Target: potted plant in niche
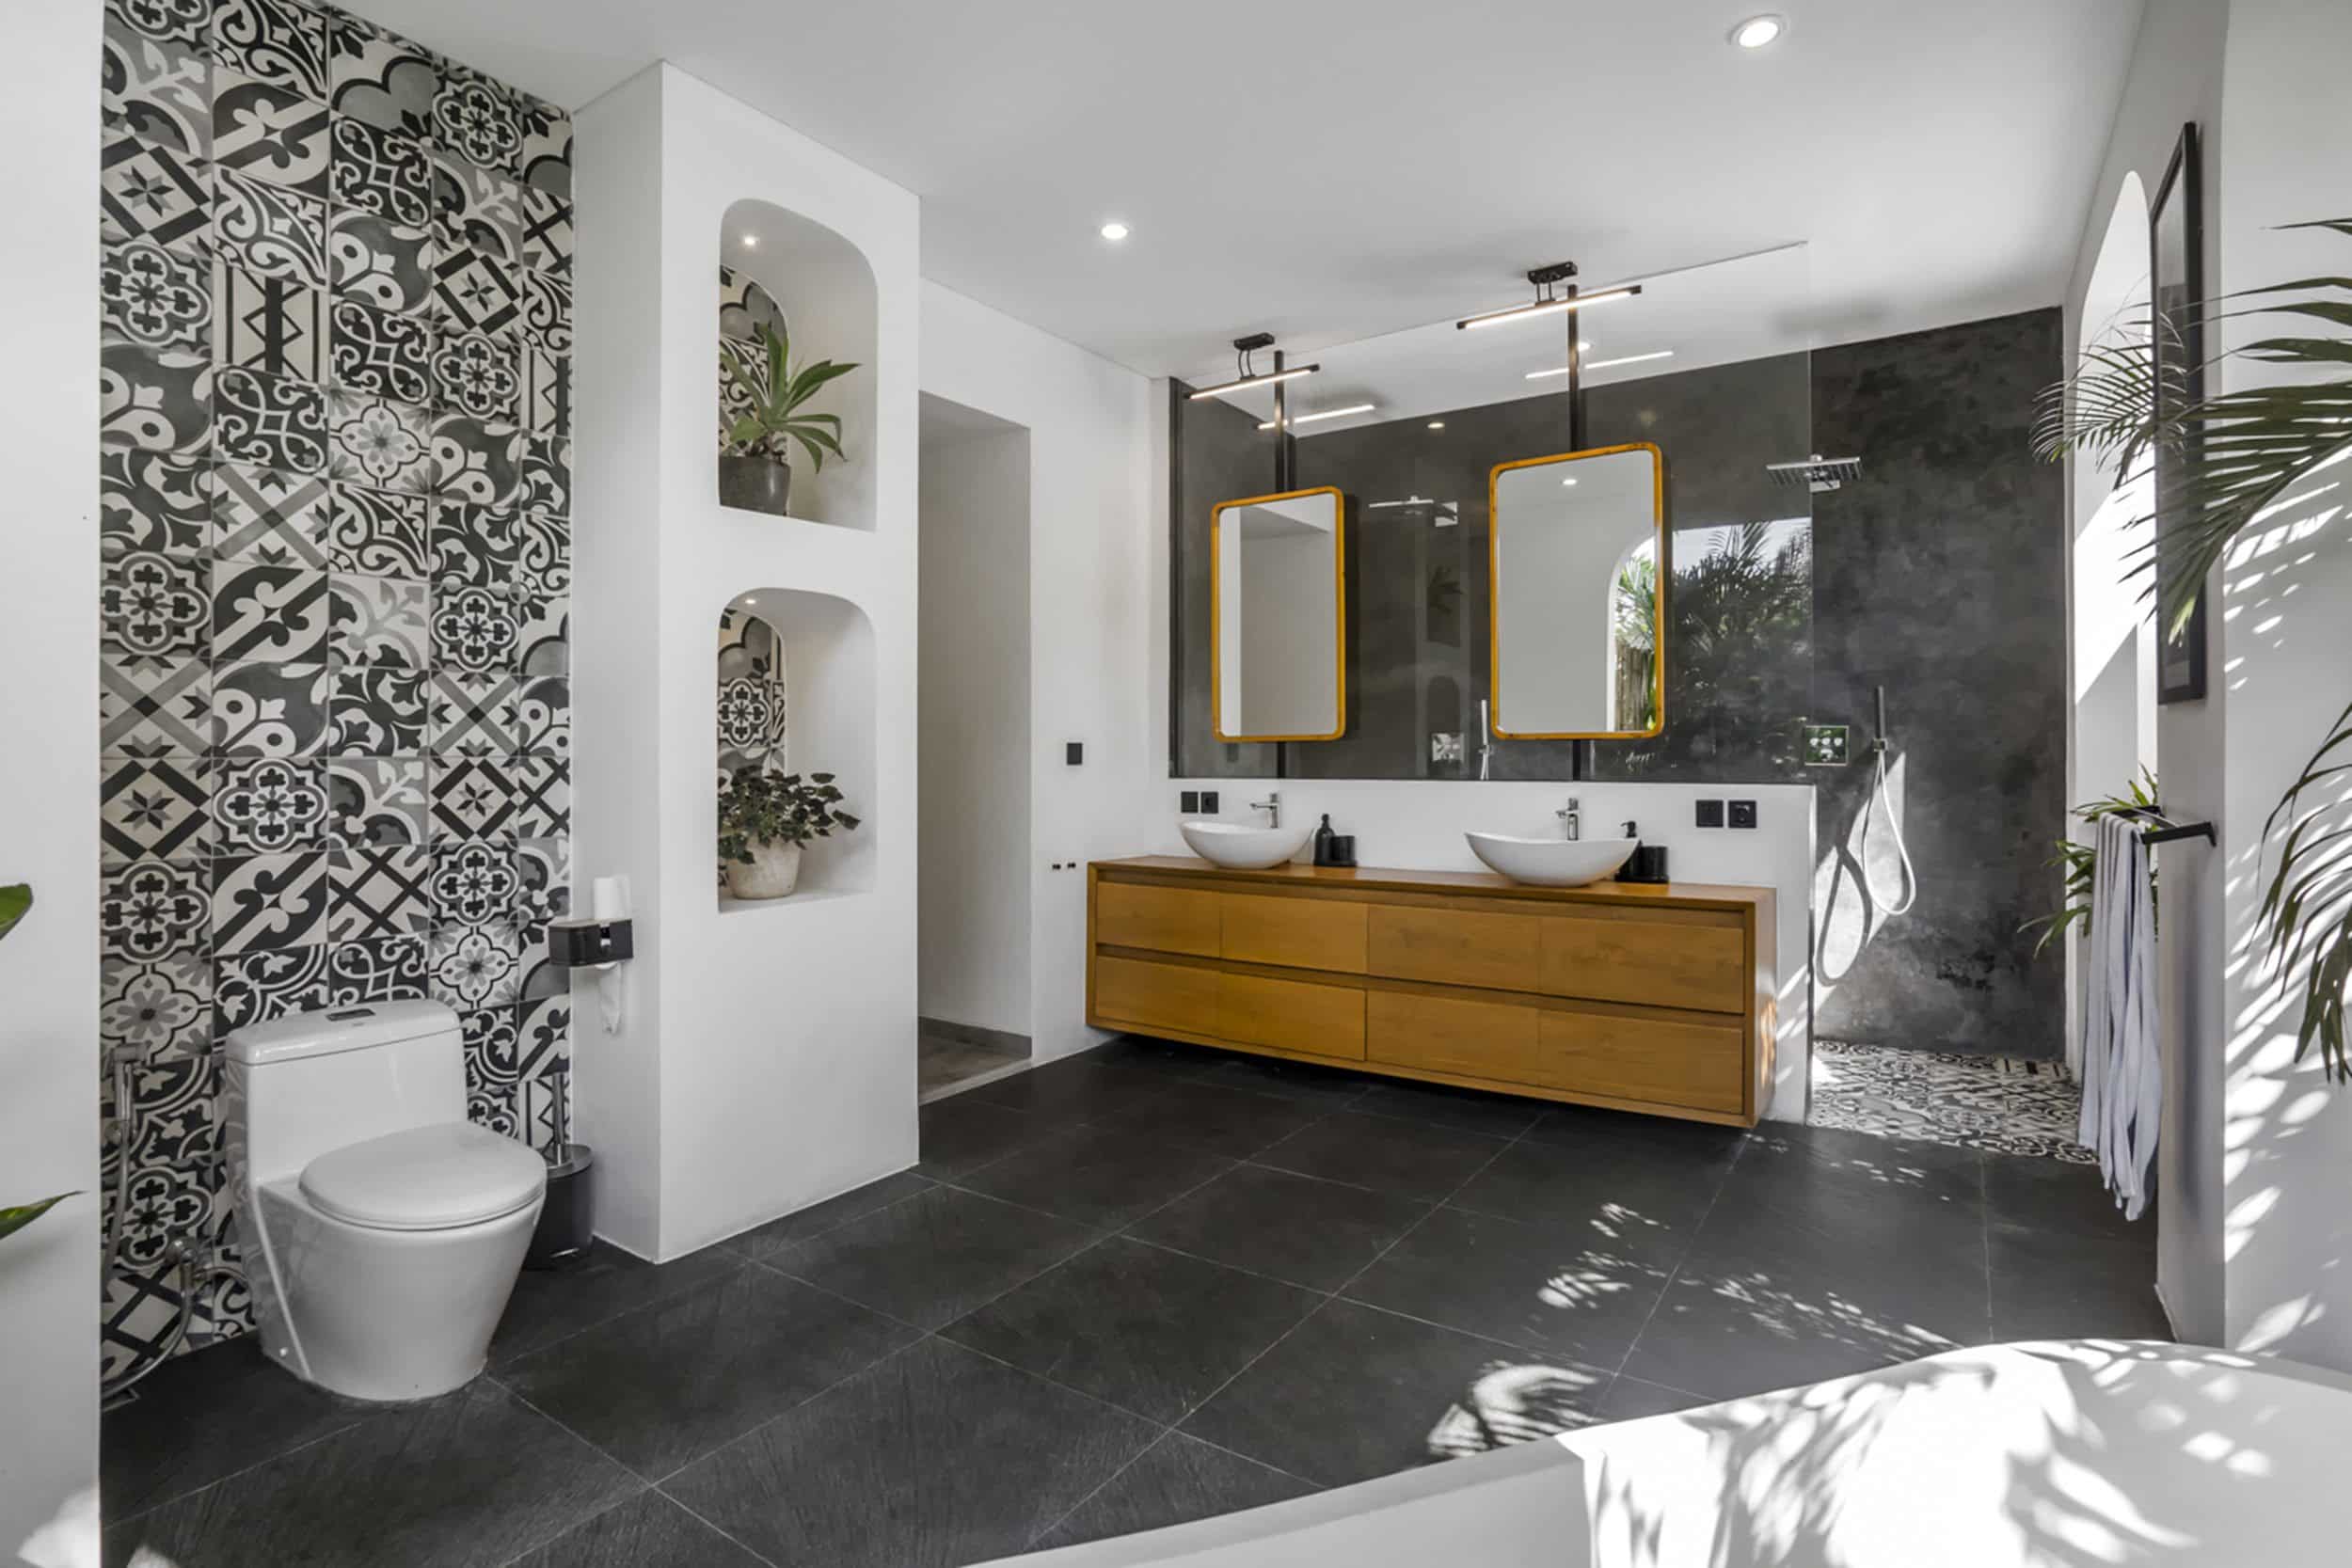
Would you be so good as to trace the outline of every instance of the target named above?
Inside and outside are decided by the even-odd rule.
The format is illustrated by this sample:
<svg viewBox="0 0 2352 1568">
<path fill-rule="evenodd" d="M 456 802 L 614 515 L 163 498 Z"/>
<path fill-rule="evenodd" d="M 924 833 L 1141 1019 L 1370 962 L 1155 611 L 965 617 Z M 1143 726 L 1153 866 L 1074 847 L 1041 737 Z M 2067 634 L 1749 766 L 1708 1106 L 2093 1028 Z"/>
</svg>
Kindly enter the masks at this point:
<svg viewBox="0 0 2352 1568">
<path fill-rule="evenodd" d="M 835 830 L 853 831 L 861 819 L 836 808 L 844 798 L 831 772 L 778 774 L 746 767 L 734 772 L 719 797 L 719 847 L 731 895 L 742 900 L 782 897 L 794 892 L 803 847 L 812 839 L 827 837 Z"/>
<path fill-rule="evenodd" d="M 838 415 L 804 411 L 806 404 L 826 385 L 860 367 L 825 360 L 791 366 L 787 333 L 763 322 L 756 325 L 756 343 L 738 351 L 731 341 L 721 348 L 722 368 L 748 405 L 726 428 L 719 461 L 720 496 L 723 505 L 784 515 L 788 510 L 792 448 L 796 442 L 811 459 L 812 471 L 819 471 L 826 456 L 843 457 Z"/>
</svg>

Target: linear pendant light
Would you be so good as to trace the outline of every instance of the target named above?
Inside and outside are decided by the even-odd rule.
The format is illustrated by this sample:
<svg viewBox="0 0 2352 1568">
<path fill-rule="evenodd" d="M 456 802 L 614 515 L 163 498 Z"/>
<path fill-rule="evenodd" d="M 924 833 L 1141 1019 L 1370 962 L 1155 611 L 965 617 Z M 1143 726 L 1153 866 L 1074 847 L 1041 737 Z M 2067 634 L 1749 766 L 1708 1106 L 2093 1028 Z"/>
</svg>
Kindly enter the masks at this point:
<svg viewBox="0 0 2352 1568">
<path fill-rule="evenodd" d="M 1319 363 L 1297 367 L 1290 367 L 1279 372 L 1248 376 L 1193 391 L 1189 397 L 1194 401 L 1229 394 L 1232 392 L 1285 381 L 1317 372 L 1320 368 Z"/>
<path fill-rule="evenodd" d="M 1554 298 L 1464 318 L 1455 323 L 1457 329 L 1483 327 L 1512 321 L 1530 319 L 1633 296 L 1642 293 L 1642 285 L 1618 286 L 1564 298 Z"/>
<path fill-rule="evenodd" d="M 1586 372 L 1630 364 L 1652 361 L 1673 356 L 1674 350 L 1666 350 L 1581 363 L 1581 369 Z M 1566 375 L 1570 368 L 1564 365 L 1527 372 L 1524 379 L 1534 380 Z"/>
<path fill-rule="evenodd" d="M 1375 411 L 1377 404 L 1367 402 L 1359 404 L 1291 417 L 1289 422 L 1293 427 L 1321 420 Z M 1277 428 L 1274 420 L 1260 422 L 1258 428 L 1263 431 Z"/>
</svg>

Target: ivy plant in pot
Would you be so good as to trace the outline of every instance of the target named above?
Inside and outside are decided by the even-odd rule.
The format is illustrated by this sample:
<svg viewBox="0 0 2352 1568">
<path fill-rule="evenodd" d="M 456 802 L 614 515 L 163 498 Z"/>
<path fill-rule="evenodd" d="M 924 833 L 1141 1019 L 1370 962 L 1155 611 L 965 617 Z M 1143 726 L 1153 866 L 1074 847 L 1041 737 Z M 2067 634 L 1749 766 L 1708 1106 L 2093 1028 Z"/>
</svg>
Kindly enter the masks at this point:
<svg viewBox="0 0 2352 1568">
<path fill-rule="evenodd" d="M 735 771 L 719 796 L 719 847 L 730 894 L 742 900 L 782 897 L 794 892 L 803 847 L 810 840 L 858 828 L 860 819 L 837 807 L 844 798 L 831 772 L 775 774 L 751 766 Z"/>
<path fill-rule="evenodd" d="M 726 428 L 719 460 L 722 504 L 781 515 L 787 513 L 790 495 L 792 448 L 796 443 L 809 456 L 812 471 L 820 471 L 825 456 L 845 457 L 840 442 L 840 419 L 834 414 L 805 411 L 805 405 L 828 384 L 860 367 L 825 360 L 791 366 L 787 333 L 766 323 L 759 323 L 755 344 L 722 343 L 722 369 L 748 405 Z"/>
</svg>

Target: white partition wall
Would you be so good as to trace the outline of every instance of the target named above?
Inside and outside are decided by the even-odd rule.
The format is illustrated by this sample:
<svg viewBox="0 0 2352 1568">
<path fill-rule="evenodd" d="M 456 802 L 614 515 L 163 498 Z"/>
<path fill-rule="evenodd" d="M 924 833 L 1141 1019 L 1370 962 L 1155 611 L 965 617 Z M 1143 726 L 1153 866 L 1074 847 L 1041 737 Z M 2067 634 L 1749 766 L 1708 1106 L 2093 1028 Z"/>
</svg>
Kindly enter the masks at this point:
<svg viewBox="0 0 2352 1568">
<path fill-rule="evenodd" d="M 583 987 L 575 1051 L 580 1134 L 599 1150 L 599 1231 L 634 1253 L 665 1259 L 910 1164 L 915 1159 L 914 986 L 917 200 L 911 195 L 666 64 L 649 69 L 578 114 L 576 608 L 576 873 L 583 899 L 594 878 L 628 877 L 638 927 L 625 1018 L 608 1034 Z M 765 905 L 733 905 L 715 895 L 713 635 L 721 610 L 750 593 L 787 646 L 793 768 L 837 771 L 864 825 L 850 839 L 811 849 L 804 893 Z M 777 298 L 797 351 L 861 365 L 818 404 L 843 414 L 848 461 L 794 476 L 794 518 L 722 507 L 716 482 L 718 270 L 722 254 Z"/>
</svg>

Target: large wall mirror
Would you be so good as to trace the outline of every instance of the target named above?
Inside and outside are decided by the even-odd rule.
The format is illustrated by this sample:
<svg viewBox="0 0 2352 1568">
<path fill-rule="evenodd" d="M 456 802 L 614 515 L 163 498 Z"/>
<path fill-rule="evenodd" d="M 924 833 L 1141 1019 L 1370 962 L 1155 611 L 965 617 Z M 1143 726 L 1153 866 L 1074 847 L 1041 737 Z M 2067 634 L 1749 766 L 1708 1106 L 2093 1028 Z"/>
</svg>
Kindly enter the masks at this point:
<svg viewBox="0 0 2352 1568">
<path fill-rule="evenodd" d="M 1663 622 L 1664 467 L 1659 447 L 1642 443 L 1503 463 L 1490 471 L 1489 597 L 1492 618 L 1490 690 L 1493 733 L 1503 738 L 1640 738 L 1657 735 L 1663 725 Z"/>
<path fill-rule="evenodd" d="M 1215 734 L 1224 741 L 1330 740 L 1343 735 L 1345 707 L 1345 505 L 1340 489 L 1325 487 L 1227 501 L 1212 509 Z"/>
</svg>

